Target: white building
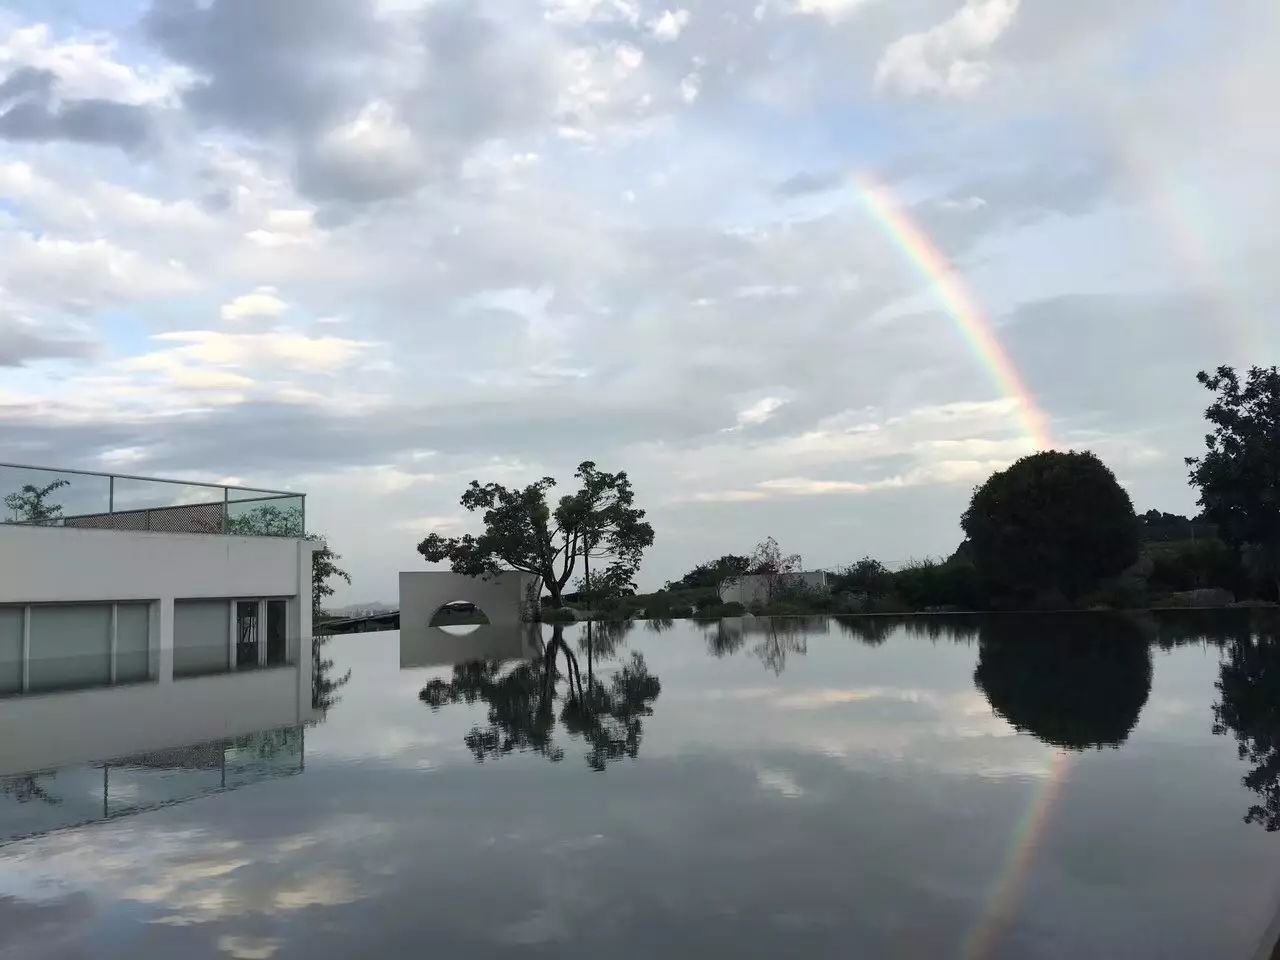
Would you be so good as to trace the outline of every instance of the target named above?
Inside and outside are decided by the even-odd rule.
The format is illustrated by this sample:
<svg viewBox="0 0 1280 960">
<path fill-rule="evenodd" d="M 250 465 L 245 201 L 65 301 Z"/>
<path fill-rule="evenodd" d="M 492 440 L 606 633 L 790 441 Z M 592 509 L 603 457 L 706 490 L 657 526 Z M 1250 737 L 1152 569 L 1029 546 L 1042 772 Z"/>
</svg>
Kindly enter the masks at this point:
<svg viewBox="0 0 1280 960">
<path fill-rule="evenodd" d="M 787 589 L 802 588 L 816 592 L 830 592 L 826 571 L 812 571 L 775 574 L 750 574 L 722 581 L 719 588 L 721 603 L 737 602 L 746 607 L 770 602 L 771 595 Z"/>
<path fill-rule="evenodd" d="M 310 701 L 312 554 L 320 545 L 304 537 L 305 499 L 299 494 L 0 464 L 0 490 L 6 511 L 0 531 L 0 697 L 19 697 L 125 684 L 150 685 L 141 697 L 196 702 L 219 698 L 227 674 L 260 670 L 258 695 L 277 701 L 287 694 L 299 704 Z M 110 691 L 97 691 L 85 701 L 85 717 L 102 723 Z M 21 728 L 4 729 L 17 715 L 0 711 L 0 739 L 21 735 Z"/>
</svg>

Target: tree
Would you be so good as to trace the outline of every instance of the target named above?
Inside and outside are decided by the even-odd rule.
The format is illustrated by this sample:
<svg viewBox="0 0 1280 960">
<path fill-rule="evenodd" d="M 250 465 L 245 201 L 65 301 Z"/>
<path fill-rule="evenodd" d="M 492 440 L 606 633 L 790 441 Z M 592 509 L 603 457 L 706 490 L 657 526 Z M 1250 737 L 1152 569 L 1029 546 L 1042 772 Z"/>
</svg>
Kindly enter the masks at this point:
<svg viewBox="0 0 1280 960">
<path fill-rule="evenodd" d="M 1206 452 L 1202 457 L 1187 459 L 1191 483 L 1200 490 L 1200 503 L 1207 519 L 1217 524 L 1224 540 L 1245 557 L 1273 585 L 1280 600 L 1280 368 L 1250 368 L 1243 386 L 1234 368 L 1222 366 L 1212 375 L 1200 371 L 1196 379 L 1217 396 L 1204 414 L 1214 430 L 1205 436 Z"/>
<path fill-rule="evenodd" d="M 61 519 L 63 515 L 61 505 L 47 503 L 47 498 L 56 490 L 70 485 L 70 481 L 63 479 L 57 479 L 42 487 L 31 484 L 24 484 L 19 491 L 6 495 L 4 499 L 5 506 L 12 511 L 14 522 L 33 524 L 47 524 Z"/>
<path fill-rule="evenodd" d="M 783 555 L 776 539 L 770 536 L 758 544 L 750 557 L 748 570 L 749 574 L 763 577 L 765 585 L 766 603 L 773 602 L 789 584 L 792 575 L 801 569 L 802 562 L 799 554 Z"/>
<path fill-rule="evenodd" d="M 751 567 L 751 557 L 730 554 L 713 561 L 700 563 L 678 580 L 669 582 L 665 585 L 664 590 L 701 589 L 716 589 L 723 580 L 736 578 L 746 574 Z"/>
<path fill-rule="evenodd" d="M 348 572 L 338 566 L 336 562 L 343 558 L 331 549 L 321 535 L 311 535 L 306 539 L 321 542 L 321 548 L 313 553 L 312 585 L 313 619 L 322 615 L 322 604 L 324 599 L 334 594 L 335 590 L 329 581 L 335 578 L 343 580 L 350 586 L 351 578 Z"/>
<path fill-rule="evenodd" d="M 612 581 L 632 580 L 644 550 L 653 543 L 653 528 L 644 520 L 645 512 L 633 506 L 634 495 L 626 472 L 611 474 L 597 471 L 594 462 L 584 461 L 574 474 L 582 482 L 579 491 L 561 498 L 553 510 L 546 494 L 557 482 L 547 476 L 521 489 L 511 489 L 496 483 L 483 484 L 474 480 L 461 497 L 460 504 L 469 511 L 483 511 L 484 532 L 477 537 L 470 534 L 449 538 L 431 532 L 418 546 L 418 551 L 429 562 L 448 561 L 453 572 L 469 576 L 490 577 L 507 568 L 538 576 L 551 597 L 552 607 L 562 608 L 564 587 L 571 579 L 581 557 L 588 571 L 591 557 L 607 560 Z"/>
<path fill-rule="evenodd" d="M 225 520 L 225 532 L 234 535 L 298 537 L 304 534 L 302 508 L 296 505 L 281 508 L 275 504 L 262 504 L 236 515 L 228 515 Z M 228 503 L 228 509 L 235 505 Z"/>
<path fill-rule="evenodd" d="M 302 533 L 302 512 L 299 506 L 280 507 L 273 504 L 262 504 L 238 516 L 229 516 L 226 521 L 226 529 L 229 534 L 256 536 L 273 536 L 296 537 Z M 313 621 L 321 616 L 323 600 L 333 595 L 336 589 L 329 582 L 335 578 L 343 580 L 349 585 L 352 581 L 349 573 L 337 565 L 342 556 L 333 551 L 322 534 L 309 534 L 304 539 L 320 544 L 320 549 L 313 552 L 312 587 L 312 603 Z"/>
<path fill-rule="evenodd" d="M 835 584 L 837 588 L 863 594 L 870 598 L 880 598 L 892 592 L 894 587 L 894 576 L 880 561 L 867 556 L 860 560 L 835 576 Z"/>
<path fill-rule="evenodd" d="M 654 540 L 652 525 L 644 521 L 644 511 L 633 508 L 634 495 L 626 472 L 612 473 L 598 471 L 594 462 L 585 460 L 574 473 L 581 484 L 580 490 L 570 498 L 566 514 L 582 530 L 580 539 L 583 564 L 585 593 L 590 601 L 596 598 L 596 588 L 592 578 L 591 561 L 596 558 L 606 566 L 603 575 L 597 577 L 609 597 L 619 597 L 628 589 L 634 590 L 634 578 L 639 568 L 643 552 Z"/>
<path fill-rule="evenodd" d="M 1024 457 L 1005 470 L 996 473 L 977 489 L 960 522 L 970 542 L 975 565 L 993 595 L 1007 601 L 1028 599 L 1056 591 L 1072 602 L 1104 578 L 1118 574 L 1137 560 L 1139 550 L 1138 527 L 1131 500 L 1112 473 L 1093 453 L 1047 451 Z"/>
</svg>

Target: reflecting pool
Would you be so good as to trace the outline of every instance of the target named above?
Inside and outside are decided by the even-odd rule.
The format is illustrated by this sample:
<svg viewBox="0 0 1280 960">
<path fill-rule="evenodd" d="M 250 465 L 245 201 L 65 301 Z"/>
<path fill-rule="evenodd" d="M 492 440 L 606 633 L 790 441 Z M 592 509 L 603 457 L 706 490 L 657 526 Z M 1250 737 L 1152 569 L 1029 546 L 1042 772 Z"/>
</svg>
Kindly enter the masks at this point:
<svg viewBox="0 0 1280 960">
<path fill-rule="evenodd" d="M 270 670 L 221 677 L 218 697 L 157 699 L 147 685 L 0 700 L 0 957 L 536 957 L 1143 958 L 1267 958 L 1280 939 L 1280 620 L 1273 611 L 1230 611 L 1212 614 L 740 619 L 435 631 L 402 643 L 397 633 L 344 635 L 324 642 L 309 704 L 300 702 L 300 684 Z"/>
</svg>

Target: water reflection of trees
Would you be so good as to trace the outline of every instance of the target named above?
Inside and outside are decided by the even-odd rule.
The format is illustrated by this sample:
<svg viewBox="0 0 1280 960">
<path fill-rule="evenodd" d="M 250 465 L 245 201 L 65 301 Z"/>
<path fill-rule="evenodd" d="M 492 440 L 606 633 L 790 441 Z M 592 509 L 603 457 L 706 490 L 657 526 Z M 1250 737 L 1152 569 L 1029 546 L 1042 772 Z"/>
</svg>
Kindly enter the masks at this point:
<svg viewBox="0 0 1280 960">
<path fill-rule="evenodd" d="M 340 675 L 334 672 L 334 661 L 324 656 L 324 648 L 333 638 L 328 635 L 316 635 L 312 641 L 312 708 L 320 713 L 319 719 L 323 720 L 340 699 L 337 695 L 337 691 L 347 684 L 352 676 L 350 668 Z"/>
<path fill-rule="evenodd" d="M 1151 690 L 1152 668 L 1148 642 L 1138 622 L 1125 616 L 1079 614 L 1050 616 L 1003 615 L 982 621 L 975 681 L 995 712 L 1015 727 L 1053 745 L 1079 750 L 1122 745 L 1134 728 Z"/>
<path fill-rule="evenodd" d="M 751 651 L 766 667 L 778 676 L 785 670 L 788 657 L 793 654 L 806 655 L 808 650 L 808 639 L 811 634 L 828 632 L 829 619 L 824 616 L 814 617 L 800 617 L 771 618 L 727 618 L 705 625 L 705 635 L 709 652 L 717 658 L 734 655 L 745 646 L 749 638 L 754 640 Z"/>
<path fill-rule="evenodd" d="M 420 691 L 420 699 L 435 711 L 449 704 L 485 702 L 488 706 L 486 723 L 474 726 L 463 739 L 478 762 L 519 751 L 536 752 L 555 762 L 566 754 L 555 738 L 557 723 L 588 746 L 585 759 L 592 770 L 603 771 L 609 762 L 638 756 L 643 730 L 643 718 L 652 715 L 652 705 L 662 691 L 659 680 L 649 672 L 642 654 L 635 652 L 603 682 L 595 677 L 594 662 L 612 655 L 626 635 L 626 629 L 605 629 L 597 639 L 598 623 L 582 638 L 589 665 L 585 683 L 577 656 L 564 640 L 562 627 L 556 626 L 543 654 L 509 669 L 494 661 L 474 661 L 454 666 L 452 680 L 433 679 Z"/>
<path fill-rule="evenodd" d="M 971 642 L 978 638 L 979 630 L 979 620 L 972 616 L 924 615 L 882 615 L 835 617 L 834 621 L 843 633 L 868 646 L 880 646 L 896 632 L 915 638 L 924 638 L 932 641 Z"/>
<path fill-rule="evenodd" d="M 1244 818 L 1246 822 L 1260 824 L 1269 832 L 1280 830 L 1280 627 L 1275 616 L 1255 619 L 1256 630 L 1245 636 L 1235 636 L 1228 642 L 1216 685 L 1220 698 L 1213 707 L 1214 733 L 1235 736 L 1239 757 L 1253 766 L 1243 778 L 1242 783 L 1259 796 L 1260 802 L 1250 807 Z"/>
</svg>

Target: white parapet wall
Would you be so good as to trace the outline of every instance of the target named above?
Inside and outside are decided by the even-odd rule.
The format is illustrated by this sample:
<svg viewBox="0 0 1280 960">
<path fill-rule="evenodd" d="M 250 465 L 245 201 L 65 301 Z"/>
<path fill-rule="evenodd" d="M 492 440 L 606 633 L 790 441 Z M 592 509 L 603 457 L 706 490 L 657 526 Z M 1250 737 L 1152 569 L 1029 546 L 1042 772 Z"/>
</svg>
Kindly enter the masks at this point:
<svg viewBox="0 0 1280 960">
<path fill-rule="evenodd" d="M 135 654 L 144 653 L 148 664 L 143 676 L 129 677 L 169 683 L 174 679 L 175 605 L 205 600 L 204 607 L 220 612 L 218 601 L 226 601 L 227 643 L 232 665 L 236 663 L 237 615 L 256 617 L 255 636 L 286 637 L 299 691 L 310 697 L 312 554 L 322 546 L 318 542 L 292 538 L 160 533 L 56 527 L 0 526 L 0 674 L 14 662 L 14 644 L 21 661 L 21 691 L 16 691 L 0 676 L 0 692 L 29 692 L 30 665 L 42 652 L 31 648 L 41 623 L 66 624 L 67 628 L 49 639 L 58 656 L 80 656 L 72 635 L 78 630 L 94 636 L 102 620 L 110 634 L 110 680 L 117 683 L 117 638 Z"/>
</svg>

